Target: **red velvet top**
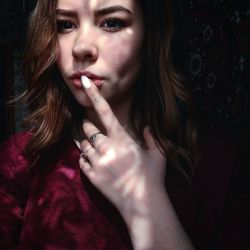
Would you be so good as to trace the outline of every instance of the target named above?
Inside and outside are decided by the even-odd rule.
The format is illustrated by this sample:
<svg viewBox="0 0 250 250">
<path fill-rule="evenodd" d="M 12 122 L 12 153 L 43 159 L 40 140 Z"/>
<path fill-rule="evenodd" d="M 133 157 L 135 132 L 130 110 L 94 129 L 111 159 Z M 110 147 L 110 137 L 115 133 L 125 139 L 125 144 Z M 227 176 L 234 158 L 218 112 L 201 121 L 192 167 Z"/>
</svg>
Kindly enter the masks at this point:
<svg viewBox="0 0 250 250">
<path fill-rule="evenodd" d="M 80 152 L 73 141 L 68 144 L 56 163 L 35 169 L 31 173 L 27 159 L 23 155 L 24 147 L 30 137 L 30 133 L 25 133 L 14 136 L 0 147 L 0 249 L 51 250 L 123 250 L 132 249 L 126 226 L 117 210 L 91 184 L 83 174 L 78 163 Z M 187 186 L 178 173 L 172 173 L 168 183 L 168 192 L 179 217 L 183 225 L 197 249 L 250 249 L 249 238 L 250 205 L 248 200 L 241 196 L 239 202 L 232 206 L 238 198 L 232 195 L 228 198 L 231 188 L 230 182 L 233 166 L 233 161 L 227 161 L 224 152 L 219 152 L 214 146 L 213 151 L 213 160 L 208 157 L 203 158 L 206 166 L 197 171 L 196 177 L 190 195 L 186 195 Z"/>
</svg>

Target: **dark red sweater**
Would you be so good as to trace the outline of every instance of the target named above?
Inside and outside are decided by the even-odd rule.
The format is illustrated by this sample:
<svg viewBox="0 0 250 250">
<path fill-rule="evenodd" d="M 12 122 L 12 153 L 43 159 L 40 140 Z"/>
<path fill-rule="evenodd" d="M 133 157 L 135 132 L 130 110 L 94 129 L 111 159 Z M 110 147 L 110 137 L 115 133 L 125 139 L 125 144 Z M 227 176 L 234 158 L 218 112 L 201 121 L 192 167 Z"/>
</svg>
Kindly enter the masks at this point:
<svg viewBox="0 0 250 250">
<path fill-rule="evenodd" d="M 80 152 L 73 141 L 65 145 L 65 149 L 55 164 L 42 166 L 31 171 L 27 160 L 23 154 L 23 150 L 30 136 L 28 132 L 13 137 L 1 146 L 0 151 L 0 249 L 47 250 L 119 250 L 132 249 L 126 227 L 118 211 L 96 190 L 82 173 L 78 163 Z M 174 206 L 185 229 L 198 249 L 249 249 L 248 231 L 250 210 L 249 199 L 241 200 L 236 206 L 231 206 L 232 200 L 227 197 L 230 192 L 233 164 L 231 160 L 226 160 L 220 144 L 218 152 L 216 145 L 212 151 L 213 159 L 204 156 L 204 167 L 198 169 L 191 190 L 191 194 L 187 195 L 187 186 L 183 178 L 177 173 L 171 173 L 168 179 L 168 190 Z"/>
</svg>

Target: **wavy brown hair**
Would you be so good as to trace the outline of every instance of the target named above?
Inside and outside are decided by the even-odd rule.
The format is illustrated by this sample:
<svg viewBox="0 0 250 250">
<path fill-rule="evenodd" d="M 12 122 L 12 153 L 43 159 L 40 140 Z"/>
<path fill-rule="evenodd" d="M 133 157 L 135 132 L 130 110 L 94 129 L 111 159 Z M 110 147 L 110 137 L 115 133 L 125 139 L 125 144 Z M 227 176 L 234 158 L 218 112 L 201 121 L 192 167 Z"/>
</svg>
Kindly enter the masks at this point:
<svg viewBox="0 0 250 250">
<path fill-rule="evenodd" d="M 170 58 L 170 49 L 173 27 L 170 4 L 168 0 L 153 1 L 149 0 L 139 0 L 143 15 L 145 31 L 142 56 L 142 64 L 141 71 L 138 77 L 130 119 L 132 128 L 139 139 L 143 141 L 142 130 L 148 124 L 159 146 L 167 157 L 169 164 L 179 168 L 184 174 L 190 175 L 194 161 L 194 152 L 196 137 L 196 133 L 190 117 L 191 108 L 189 95 L 181 82 L 172 65 Z M 26 152 L 33 162 L 36 159 L 43 161 L 48 158 L 48 153 L 55 155 L 62 149 L 63 142 L 72 139 L 72 132 L 82 119 L 82 109 L 65 86 L 56 65 L 58 47 L 56 17 L 57 0 L 39 0 L 31 16 L 28 28 L 27 45 L 24 62 L 24 77 L 28 85 L 25 97 L 30 114 L 26 121 L 32 128 L 33 135 L 26 148 Z"/>
</svg>

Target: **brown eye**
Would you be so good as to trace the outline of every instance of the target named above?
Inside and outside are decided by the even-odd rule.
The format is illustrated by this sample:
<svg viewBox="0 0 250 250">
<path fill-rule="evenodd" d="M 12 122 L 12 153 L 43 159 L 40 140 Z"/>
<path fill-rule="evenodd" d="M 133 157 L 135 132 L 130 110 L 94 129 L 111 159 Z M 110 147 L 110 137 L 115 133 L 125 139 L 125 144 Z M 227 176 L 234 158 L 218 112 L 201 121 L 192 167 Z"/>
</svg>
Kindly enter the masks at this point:
<svg viewBox="0 0 250 250">
<path fill-rule="evenodd" d="M 75 28 L 75 24 L 73 24 L 73 23 L 69 21 L 65 21 L 61 20 L 62 21 L 57 21 L 57 29 L 59 33 L 66 33 L 70 31 L 74 28 Z"/>
<path fill-rule="evenodd" d="M 125 28 L 125 24 L 122 20 L 116 19 L 108 19 L 104 21 L 101 26 L 102 27 L 106 30 L 109 31 L 113 32 L 121 30 L 124 26 Z"/>
</svg>

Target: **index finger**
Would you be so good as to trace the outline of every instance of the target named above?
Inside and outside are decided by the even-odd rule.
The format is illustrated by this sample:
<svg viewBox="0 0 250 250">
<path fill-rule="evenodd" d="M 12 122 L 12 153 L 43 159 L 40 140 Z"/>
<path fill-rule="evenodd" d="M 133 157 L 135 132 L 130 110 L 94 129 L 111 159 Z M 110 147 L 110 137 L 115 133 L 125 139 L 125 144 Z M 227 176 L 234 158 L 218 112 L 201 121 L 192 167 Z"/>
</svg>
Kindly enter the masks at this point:
<svg viewBox="0 0 250 250">
<path fill-rule="evenodd" d="M 97 113 L 100 120 L 104 126 L 107 132 L 107 134 L 110 134 L 113 128 L 119 125 L 119 123 L 108 103 L 101 95 L 98 89 L 89 78 L 83 75 L 82 77 L 81 75 L 81 81 L 82 85 L 94 108 Z"/>
</svg>

